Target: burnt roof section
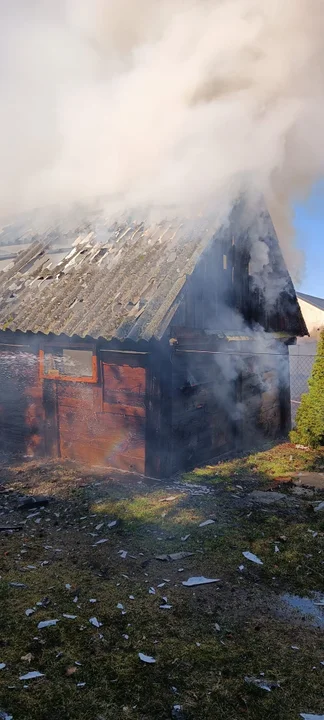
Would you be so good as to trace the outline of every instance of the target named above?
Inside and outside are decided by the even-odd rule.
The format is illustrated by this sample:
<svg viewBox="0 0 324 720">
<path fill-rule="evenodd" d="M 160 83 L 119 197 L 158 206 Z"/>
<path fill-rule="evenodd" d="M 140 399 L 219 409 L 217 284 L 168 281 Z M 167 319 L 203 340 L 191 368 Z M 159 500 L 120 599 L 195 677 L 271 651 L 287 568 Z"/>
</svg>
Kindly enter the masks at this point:
<svg viewBox="0 0 324 720">
<path fill-rule="evenodd" d="M 161 338 L 179 304 L 177 299 L 186 281 L 187 276 L 191 274 L 201 254 L 215 234 L 215 224 L 203 218 L 192 220 L 158 222 L 149 226 L 137 221 L 106 224 L 98 221 L 94 229 L 85 228 L 63 233 L 50 229 L 38 234 L 20 231 L 19 240 L 25 246 L 0 273 L 0 329 L 27 332 L 111 339 L 149 340 L 153 337 Z M 0 246 L 13 245 L 14 230 L 8 226 L 0 235 Z"/>
<path fill-rule="evenodd" d="M 310 304 L 316 308 L 324 311 L 324 299 L 323 299 L 299 292 L 295 293 L 297 294 L 298 299 L 302 300 Z"/>
</svg>

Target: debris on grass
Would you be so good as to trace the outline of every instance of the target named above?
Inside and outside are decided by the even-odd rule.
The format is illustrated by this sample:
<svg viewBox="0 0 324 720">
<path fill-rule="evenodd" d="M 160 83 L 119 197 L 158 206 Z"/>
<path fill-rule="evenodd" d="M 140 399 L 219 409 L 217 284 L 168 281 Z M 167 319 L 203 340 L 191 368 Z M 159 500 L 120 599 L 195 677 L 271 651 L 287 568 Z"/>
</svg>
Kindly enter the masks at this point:
<svg viewBox="0 0 324 720">
<path fill-rule="evenodd" d="M 77 616 L 76 615 L 64 614 L 63 615 L 64 618 L 73 620 L 77 618 Z"/>
<path fill-rule="evenodd" d="M 127 551 L 122 550 L 118 551 L 118 553 L 121 557 L 122 559 L 126 559 L 128 552 L 128 551 Z"/>
<path fill-rule="evenodd" d="M 19 677 L 20 680 L 28 680 L 44 677 L 44 674 L 39 672 L 40 671 L 32 671 L 28 673 Z"/>
<path fill-rule="evenodd" d="M 248 551 L 245 551 L 242 553 L 244 557 L 254 563 L 259 565 L 263 565 L 263 562 L 254 554 Z"/>
<path fill-rule="evenodd" d="M 118 522 L 117 520 L 114 520 L 108 523 L 108 528 L 112 528 L 116 526 Z"/>
<path fill-rule="evenodd" d="M 154 587 L 150 587 L 148 593 L 149 591 L 149 594 L 155 595 L 156 593 L 155 589 Z"/>
<path fill-rule="evenodd" d="M 32 653 L 27 653 L 26 655 L 22 656 L 21 655 L 21 660 L 30 663 L 32 661 L 33 657 Z"/>
<path fill-rule="evenodd" d="M 28 617 L 35 613 L 35 608 L 29 608 L 25 611 L 25 615 Z"/>
<path fill-rule="evenodd" d="M 181 541 L 184 542 L 186 542 L 190 536 L 190 534 L 188 534 L 186 535 L 181 537 Z"/>
<path fill-rule="evenodd" d="M 315 508 L 314 506 L 314 511 L 317 512 L 324 511 L 324 501 L 320 502 Z"/>
<path fill-rule="evenodd" d="M 143 653 L 139 652 L 138 655 L 139 659 L 143 662 L 145 663 L 152 664 L 156 662 L 156 659 Z"/>
<path fill-rule="evenodd" d="M 98 621 L 99 620 L 95 617 L 91 617 L 89 620 L 90 624 L 97 628 L 100 628 L 102 625 L 102 623 Z"/>
<path fill-rule="evenodd" d="M 11 587 L 18 588 L 27 588 L 28 586 L 26 584 L 17 582 L 9 582 L 9 586 Z"/>
<path fill-rule="evenodd" d="M 0 663 L 0 670 L 2 670 L 6 668 L 6 663 Z"/>
<path fill-rule="evenodd" d="M 183 585 L 187 587 L 192 587 L 198 585 L 209 584 L 217 582 L 220 582 L 220 579 L 213 579 L 202 576 L 193 576 L 195 577 L 190 577 L 187 581 L 183 581 L 182 584 Z"/>
<path fill-rule="evenodd" d="M 275 689 L 280 687 L 280 683 L 272 681 L 265 680 L 264 678 L 261 679 L 253 677 L 247 677 L 247 675 L 244 679 L 247 684 L 254 685 L 254 686 L 266 691 L 271 692 L 272 689 Z"/>
<path fill-rule="evenodd" d="M 48 620 L 39 622 L 37 626 L 38 629 L 41 629 L 53 626 L 55 626 L 59 621 L 58 619 L 54 619 L 52 620 Z"/>
<path fill-rule="evenodd" d="M 94 547 L 105 543 L 108 542 L 108 539 L 104 539 L 106 538 L 102 539 L 101 539 L 94 543 L 93 546 Z"/>
<path fill-rule="evenodd" d="M 300 716 L 304 720 L 324 720 L 324 714 L 320 715 L 308 714 L 301 713 Z"/>
<path fill-rule="evenodd" d="M 13 720 L 13 716 L 8 714 L 4 711 L 1 711 L 0 709 L 0 720 Z"/>
<path fill-rule="evenodd" d="M 199 525 L 200 529 L 201 527 L 205 527 L 207 526 L 215 523 L 215 520 L 211 519 L 208 519 L 208 520 L 201 522 Z"/>
<path fill-rule="evenodd" d="M 167 604 L 162 604 L 160 605 L 160 609 L 171 609 L 172 607 L 172 605 L 165 603 Z"/>
</svg>

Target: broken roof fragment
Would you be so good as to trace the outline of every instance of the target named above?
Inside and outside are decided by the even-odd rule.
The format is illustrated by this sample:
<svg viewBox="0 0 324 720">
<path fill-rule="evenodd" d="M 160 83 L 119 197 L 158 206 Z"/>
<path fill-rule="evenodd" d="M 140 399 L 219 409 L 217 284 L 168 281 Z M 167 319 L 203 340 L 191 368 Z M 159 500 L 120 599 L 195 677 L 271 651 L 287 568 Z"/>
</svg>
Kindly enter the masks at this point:
<svg viewBox="0 0 324 720">
<path fill-rule="evenodd" d="M 44 674 L 39 672 L 40 671 L 32 671 L 18 678 L 21 680 L 28 680 L 44 677 Z"/>
<path fill-rule="evenodd" d="M 156 661 L 153 657 L 146 655 L 143 653 L 139 652 L 138 655 L 139 659 L 143 662 L 150 664 L 152 664 L 156 662 Z"/>
<path fill-rule="evenodd" d="M 37 626 L 39 630 L 40 629 L 46 628 L 48 627 L 55 626 L 59 621 L 58 619 L 54 619 L 52 620 L 48 620 L 39 622 Z"/>
<path fill-rule="evenodd" d="M 217 582 L 220 582 L 220 579 L 215 579 L 209 578 L 202 576 L 199 576 L 195 577 L 190 577 L 187 581 L 183 581 L 182 584 L 183 585 L 187 587 L 192 587 L 198 585 L 209 584 Z"/>
</svg>

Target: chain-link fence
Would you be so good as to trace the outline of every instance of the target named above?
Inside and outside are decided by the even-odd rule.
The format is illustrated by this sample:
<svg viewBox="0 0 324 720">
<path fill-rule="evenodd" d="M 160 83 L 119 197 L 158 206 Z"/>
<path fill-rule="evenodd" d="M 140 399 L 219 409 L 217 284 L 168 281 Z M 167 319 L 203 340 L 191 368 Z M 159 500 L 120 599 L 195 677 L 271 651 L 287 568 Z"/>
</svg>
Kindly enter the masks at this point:
<svg viewBox="0 0 324 720">
<path fill-rule="evenodd" d="M 317 345 L 316 341 L 312 341 L 308 342 L 302 343 L 289 347 L 290 361 L 290 378 L 291 400 L 291 409 L 292 425 L 294 425 L 297 410 L 301 401 L 302 394 L 308 392 L 308 382 L 312 369 L 316 352 Z"/>
</svg>

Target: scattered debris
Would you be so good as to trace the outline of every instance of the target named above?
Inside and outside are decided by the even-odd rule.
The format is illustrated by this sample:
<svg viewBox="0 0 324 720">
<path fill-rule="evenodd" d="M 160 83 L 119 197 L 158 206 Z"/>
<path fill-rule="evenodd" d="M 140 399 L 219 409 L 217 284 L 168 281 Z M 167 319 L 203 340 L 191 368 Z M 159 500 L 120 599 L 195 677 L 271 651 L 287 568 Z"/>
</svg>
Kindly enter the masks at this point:
<svg viewBox="0 0 324 720">
<path fill-rule="evenodd" d="M 314 506 L 314 511 L 317 512 L 323 511 L 324 509 L 324 501 L 320 502 L 315 508 Z"/>
<path fill-rule="evenodd" d="M 297 646 L 291 646 L 291 649 L 297 651 L 298 651 L 301 649 Z"/>
<path fill-rule="evenodd" d="M 112 528 L 116 526 L 119 523 L 117 522 L 119 521 L 115 520 L 108 523 L 108 528 Z"/>
<path fill-rule="evenodd" d="M 187 581 L 183 581 L 182 584 L 183 585 L 188 587 L 192 587 L 198 585 L 208 584 L 218 582 L 220 582 L 220 579 L 213 579 L 207 578 L 203 576 L 200 576 L 196 577 L 190 577 Z"/>
<path fill-rule="evenodd" d="M 150 587 L 148 593 L 149 591 L 149 594 L 155 595 L 156 593 L 155 589 L 154 587 Z"/>
<path fill-rule="evenodd" d="M 268 505 L 286 502 L 289 500 L 289 497 L 282 493 L 269 491 L 264 491 L 256 490 L 248 494 L 247 499 L 253 502 Z"/>
<path fill-rule="evenodd" d="M 97 599 L 93 598 L 91 598 L 90 597 L 89 602 L 93 604 L 97 602 Z"/>
<path fill-rule="evenodd" d="M 300 716 L 304 720 L 324 720 L 324 714 L 320 715 L 308 714 L 301 713 Z"/>
<path fill-rule="evenodd" d="M 257 556 L 252 553 L 248 551 L 245 551 L 242 553 L 245 558 L 259 565 L 263 565 L 263 563 Z"/>
<path fill-rule="evenodd" d="M 215 623 L 215 628 L 218 633 L 219 631 L 220 633 L 221 629 L 218 623 Z"/>
<path fill-rule="evenodd" d="M 274 553 L 279 553 L 280 551 L 279 547 L 277 546 L 279 545 L 275 545 L 274 551 L 276 552 Z"/>
<path fill-rule="evenodd" d="M 172 605 L 165 603 L 167 604 L 162 604 L 160 605 L 160 609 L 171 609 L 172 607 Z"/>
<path fill-rule="evenodd" d="M 77 618 L 77 616 L 76 615 L 64 614 L 63 615 L 64 618 L 73 620 Z"/>
<path fill-rule="evenodd" d="M 184 720 L 183 709 L 181 705 L 178 704 L 173 706 L 171 712 L 171 716 L 172 720 Z"/>
<path fill-rule="evenodd" d="M 71 584 L 67 583 L 66 585 L 65 583 L 65 587 L 67 590 L 71 590 L 72 587 Z"/>
<path fill-rule="evenodd" d="M 35 608 L 29 608 L 25 611 L 25 615 L 28 617 L 35 613 Z"/>
<path fill-rule="evenodd" d="M 152 664 L 156 662 L 156 660 L 152 657 L 139 652 L 138 655 L 139 659 L 143 662 L 150 664 Z"/>
<path fill-rule="evenodd" d="M 26 584 L 17 582 L 9 582 L 9 586 L 11 587 L 18 588 L 27 588 L 28 586 Z"/>
<path fill-rule="evenodd" d="M 18 678 L 21 680 L 28 680 L 44 677 L 44 674 L 39 672 L 40 671 L 32 671 Z"/>
<path fill-rule="evenodd" d="M 30 496 L 28 497 L 23 497 L 19 502 L 17 508 L 18 510 L 33 509 L 37 507 L 41 507 L 49 504 L 49 499 L 45 497 L 39 496 L 38 497 Z"/>
<path fill-rule="evenodd" d="M 209 520 L 204 521 L 199 524 L 199 527 L 204 527 L 215 523 L 215 520 L 211 519 L 207 519 Z"/>
<path fill-rule="evenodd" d="M 171 502 L 178 499 L 178 496 L 167 496 L 169 497 L 162 498 L 161 501 L 162 502 Z"/>
<path fill-rule="evenodd" d="M 52 626 L 54 626 L 60 621 L 57 619 L 53 620 L 42 621 L 37 625 L 38 629 L 41 629 L 46 628 Z"/>
<path fill-rule="evenodd" d="M 30 653 L 25 654 L 27 655 L 21 656 L 21 660 L 24 661 L 25 661 L 29 663 L 32 661 L 33 657 L 34 656 Z"/>
<path fill-rule="evenodd" d="M 261 689 L 269 692 L 273 689 L 279 688 L 280 686 L 279 682 L 270 681 L 253 677 L 245 677 L 244 679 L 247 684 L 251 684 Z"/>
<path fill-rule="evenodd" d="M 0 709 L 0 720 L 13 720 L 13 716 L 8 714 L 4 711 L 1 711 Z"/>
<path fill-rule="evenodd" d="M 6 663 L 0 663 L 0 670 L 2 670 L 6 668 Z"/>
<path fill-rule="evenodd" d="M 122 550 L 118 551 L 118 554 L 122 557 L 120 558 L 125 559 L 127 557 L 128 551 L 127 551 Z"/>
<path fill-rule="evenodd" d="M 104 526 L 104 523 L 102 522 L 100 523 L 96 526 L 95 525 L 95 530 L 98 531 Z"/>
<path fill-rule="evenodd" d="M 99 620 L 95 617 L 91 617 L 89 620 L 90 624 L 91 624 L 95 627 L 98 628 L 102 626 L 102 623 L 98 621 Z"/>
<path fill-rule="evenodd" d="M 77 682 L 77 687 L 85 687 L 86 683 L 84 682 L 79 682 L 78 684 Z"/>
<path fill-rule="evenodd" d="M 181 537 L 181 541 L 184 542 L 186 542 L 190 536 L 190 534 L 188 534 L 186 535 Z"/>
<path fill-rule="evenodd" d="M 95 544 L 94 542 L 93 547 L 103 544 L 109 541 L 107 540 L 109 539 L 100 539 L 102 540 L 98 540 Z"/>
</svg>

